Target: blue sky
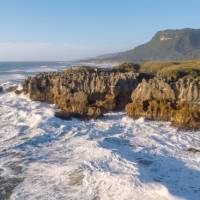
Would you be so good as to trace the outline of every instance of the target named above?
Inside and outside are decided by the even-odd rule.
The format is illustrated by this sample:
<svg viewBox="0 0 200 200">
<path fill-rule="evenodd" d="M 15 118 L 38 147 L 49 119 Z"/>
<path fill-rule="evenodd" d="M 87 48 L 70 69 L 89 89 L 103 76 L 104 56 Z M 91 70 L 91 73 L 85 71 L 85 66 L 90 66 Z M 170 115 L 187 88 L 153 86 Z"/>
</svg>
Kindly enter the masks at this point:
<svg viewBox="0 0 200 200">
<path fill-rule="evenodd" d="M 67 60 L 95 56 L 101 54 L 121 51 L 132 48 L 149 40 L 157 30 L 168 29 L 175 29 L 188 27 L 193 28 L 200 28 L 200 15 L 199 11 L 200 5 L 200 0 L 0 0 L 0 60 Z"/>
</svg>

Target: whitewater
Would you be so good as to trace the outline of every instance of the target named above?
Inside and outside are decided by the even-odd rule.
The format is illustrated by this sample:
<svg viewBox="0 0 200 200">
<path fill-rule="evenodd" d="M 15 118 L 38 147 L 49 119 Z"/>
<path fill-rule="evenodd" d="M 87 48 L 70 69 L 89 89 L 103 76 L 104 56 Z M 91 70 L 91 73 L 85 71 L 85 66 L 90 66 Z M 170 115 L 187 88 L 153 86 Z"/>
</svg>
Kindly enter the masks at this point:
<svg viewBox="0 0 200 200">
<path fill-rule="evenodd" d="M 23 200 L 144 200 L 175 200 L 179 199 L 200 200 L 200 153 L 188 151 L 189 148 L 200 149 L 200 131 L 187 131 L 179 130 L 171 126 L 170 123 L 148 121 L 141 118 L 137 120 L 133 120 L 127 116 L 125 112 L 114 112 L 106 114 L 102 118 L 86 121 L 76 119 L 68 120 L 67 121 L 54 117 L 54 105 L 50 105 L 45 103 L 31 101 L 28 97 L 23 94 L 18 95 L 11 93 L 0 93 L 0 199 Z M 8 72 L 0 73 L 1 85 L 5 88 L 17 83 L 20 87 L 23 80 L 30 73 L 24 69 L 22 74 L 20 70 L 13 69 Z M 40 66 L 34 73 L 41 70 L 45 71 L 58 70 L 55 68 Z M 9 72 L 9 76 L 5 74 Z"/>
</svg>

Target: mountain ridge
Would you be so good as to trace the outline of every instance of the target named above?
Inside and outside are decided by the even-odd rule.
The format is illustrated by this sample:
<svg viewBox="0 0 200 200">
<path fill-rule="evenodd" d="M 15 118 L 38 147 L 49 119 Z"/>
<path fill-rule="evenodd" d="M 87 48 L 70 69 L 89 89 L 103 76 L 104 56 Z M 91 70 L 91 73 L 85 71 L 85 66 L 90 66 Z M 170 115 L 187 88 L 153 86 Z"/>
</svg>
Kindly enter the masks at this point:
<svg viewBox="0 0 200 200">
<path fill-rule="evenodd" d="M 168 29 L 159 31 L 154 35 L 150 41 L 136 47 L 132 49 L 123 52 L 107 54 L 99 56 L 95 58 L 84 60 L 86 62 L 106 63 L 121 62 L 139 62 L 155 60 L 163 61 L 190 60 L 195 60 L 200 59 L 200 29 L 185 28 L 183 29 Z"/>
</svg>

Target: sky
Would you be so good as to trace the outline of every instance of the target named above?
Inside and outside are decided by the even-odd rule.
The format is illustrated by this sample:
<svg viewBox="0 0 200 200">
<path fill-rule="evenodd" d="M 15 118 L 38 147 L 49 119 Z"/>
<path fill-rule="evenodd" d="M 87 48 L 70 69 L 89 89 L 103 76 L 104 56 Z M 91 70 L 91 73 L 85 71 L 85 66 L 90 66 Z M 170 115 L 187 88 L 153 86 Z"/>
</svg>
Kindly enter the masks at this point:
<svg viewBox="0 0 200 200">
<path fill-rule="evenodd" d="M 108 53 L 118 52 L 131 49 L 150 40 L 155 33 L 160 30 L 167 29 L 194 28 L 200 28 L 200 0 L 0 0 L 0 61 L 65 61 L 86 58 Z"/>
</svg>

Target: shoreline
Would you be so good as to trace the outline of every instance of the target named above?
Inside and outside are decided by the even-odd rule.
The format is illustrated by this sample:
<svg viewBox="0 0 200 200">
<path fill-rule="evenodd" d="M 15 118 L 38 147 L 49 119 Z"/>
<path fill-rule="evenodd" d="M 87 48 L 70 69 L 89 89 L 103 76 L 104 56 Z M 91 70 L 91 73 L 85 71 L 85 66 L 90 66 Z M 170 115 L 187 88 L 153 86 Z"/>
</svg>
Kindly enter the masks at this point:
<svg viewBox="0 0 200 200">
<path fill-rule="evenodd" d="M 136 119 L 140 117 L 144 117 L 151 120 L 171 121 L 172 124 L 180 128 L 191 129 L 200 129 L 200 110 L 199 106 L 200 98 L 200 78 L 186 74 L 174 76 L 170 76 L 166 78 L 148 73 L 140 72 L 140 68 L 139 64 L 124 63 L 116 67 L 111 68 L 79 67 L 71 67 L 62 72 L 47 72 L 36 75 L 25 80 L 23 87 L 23 91 L 30 96 L 31 99 L 34 100 L 56 104 L 60 111 L 55 114 L 58 117 L 67 119 L 73 117 L 88 119 L 97 118 L 110 111 L 121 110 L 126 110 L 129 116 Z"/>
</svg>

